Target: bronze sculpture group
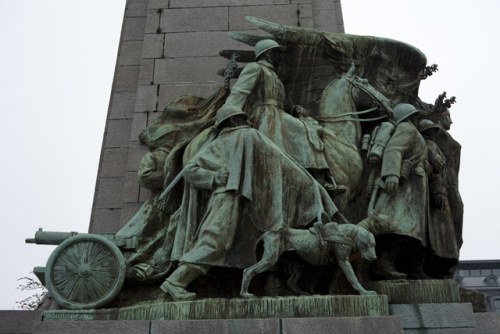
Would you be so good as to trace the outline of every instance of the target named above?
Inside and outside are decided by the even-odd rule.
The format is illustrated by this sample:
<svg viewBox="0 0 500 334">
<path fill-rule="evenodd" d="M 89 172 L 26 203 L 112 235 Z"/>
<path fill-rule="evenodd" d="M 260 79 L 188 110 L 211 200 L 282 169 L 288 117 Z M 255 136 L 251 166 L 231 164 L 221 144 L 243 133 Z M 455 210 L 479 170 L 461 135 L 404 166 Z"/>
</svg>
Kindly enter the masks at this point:
<svg viewBox="0 0 500 334">
<path fill-rule="evenodd" d="M 426 66 L 425 56 L 417 49 L 404 43 L 380 38 L 329 33 L 284 26 L 255 18 L 247 19 L 273 36 L 265 37 L 244 33 L 230 33 L 231 37 L 254 47 L 254 51 L 222 51 L 231 61 L 225 72 L 226 83 L 212 97 L 181 96 L 166 107 L 160 119 L 146 128 L 139 138 L 149 149 L 139 168 L 139 183 L 151 191 L 151 197 L 122 229 L 116 233 L 113 240 L 136 240 L 133 251 L 125 249 L 126 275 L 130 280 L 157 282 L 161 290 L 175 301 L 207 297 L 223 297 L 329 293 L 347 293 L 374 294 L 362 286 L 376 280 L 452 278 L 462 240 L 461 236 L 463 207 L 458 188 L 460 146 L 448 133 L 451 123 L 449 108 L 456 100 L 440 95 L 433 106 L 418 99 L 418 84 L 436 69 Z M 337 266 L 347 279 L 348 287 L 341 287 Z M 242 70 L 235 67 L 235 59 L 247 63 Z M 231 89 L 228 81 L 237 78 Z"/>
</svg>

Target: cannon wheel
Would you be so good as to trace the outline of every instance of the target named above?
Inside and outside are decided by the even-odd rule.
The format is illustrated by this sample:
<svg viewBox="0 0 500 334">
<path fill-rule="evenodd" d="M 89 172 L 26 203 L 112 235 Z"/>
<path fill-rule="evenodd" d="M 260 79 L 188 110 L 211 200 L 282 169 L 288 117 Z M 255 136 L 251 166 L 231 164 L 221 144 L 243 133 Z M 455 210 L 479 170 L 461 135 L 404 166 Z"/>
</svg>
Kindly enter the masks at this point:
<svg viewBox="0 0 500 334">
<path fill-rule="evenodd" d="M 91 309 L 101 307 L 113 300 L 120 291 L 124 283 L 126 266 L 124 257 L 118 247 L 107 239 L 99 235 L 85 234 L 72 237 L 64 241 L 53 251 L 48 260 L 45 274 L 46 286 L 52 296 L 60 306 L 69 309 Z"/>
</svg>

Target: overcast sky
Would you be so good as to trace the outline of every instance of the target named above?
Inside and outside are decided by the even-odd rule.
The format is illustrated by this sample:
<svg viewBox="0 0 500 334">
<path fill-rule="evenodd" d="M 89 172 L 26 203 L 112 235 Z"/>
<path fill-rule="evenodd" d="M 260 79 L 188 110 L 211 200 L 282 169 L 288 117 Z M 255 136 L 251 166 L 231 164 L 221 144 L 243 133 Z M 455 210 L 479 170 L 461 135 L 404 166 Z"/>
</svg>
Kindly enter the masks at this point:
<svg viewBox="0 0 500 334">
<path fill-rule="evenodd" d="M 24 245 L 24 238 L 32 237 L 39 226 L 46 230 L 87 232 L 99 158 L 116 57 L 125 1 L 75 0 L 0 0 L 0 38 L 2 49 L 0 53 L 0 133 L 2 160 L 0 167 L 2 182 L 0 190 L 0 220 L 2 227 L 0 238 L 2 274 L 0 278 L 0 309 L 13 309 L 22 295 L 16 289 L 16 279 L 29 274 L 34 266 L 44 266 L 53 246 Z M 500 76 L 500 49 L 498 44 L 500 0 L 479 0 L 474 2 L 463 0 L 341 0 L 346 33 L 394 38 L 413 45 L 427 54 L 428 64 L 438 63 L 440 71 L 421 83 L 420 96 L 425 102 L 433 103 L 437 95 L 445 91 L 457 97 L 457 103 L 450 109 L 454 122 L 451 133 L 463 145 L 460 181 L 460 188 L 465 205 L 464 238 L 461 259 L 500 259 L 499 235 L 500 227 L 496 210 L 500 182 L 497 173 L 500 163 L 497 134 L 499 115 L 496 98 L 498 92 L 496 79 Z"/>
</svg>

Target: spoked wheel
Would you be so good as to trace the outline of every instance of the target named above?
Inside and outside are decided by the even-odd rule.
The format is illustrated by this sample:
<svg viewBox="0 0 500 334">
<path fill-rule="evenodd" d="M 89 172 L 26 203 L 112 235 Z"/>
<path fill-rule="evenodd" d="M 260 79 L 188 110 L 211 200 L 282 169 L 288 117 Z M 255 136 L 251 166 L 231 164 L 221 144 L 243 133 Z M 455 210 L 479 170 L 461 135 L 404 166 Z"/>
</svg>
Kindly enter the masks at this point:
<svg viewBox="0 0 500 334">
<path fill-rule="evenodd" d="M 45 276 L 46 286 L 52 296 L 61 307 L 69 309 L 91 309 L 101 307 L 113 300 L 120 291 L 124 283 L 126 267 L 124 257 L 116 245 L 107 239 L 98 235 L 86 234 L 73 236 L 61 243 L 51 254 L 47 263 Z"/>
</svg>

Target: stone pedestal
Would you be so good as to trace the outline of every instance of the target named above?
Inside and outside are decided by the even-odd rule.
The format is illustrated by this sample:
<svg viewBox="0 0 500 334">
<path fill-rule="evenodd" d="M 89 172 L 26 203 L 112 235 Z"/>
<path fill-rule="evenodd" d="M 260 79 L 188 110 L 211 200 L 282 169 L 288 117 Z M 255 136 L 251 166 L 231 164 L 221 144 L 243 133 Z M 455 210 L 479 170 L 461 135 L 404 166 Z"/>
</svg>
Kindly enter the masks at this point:
<svg viewBox="0 0 500 334">
<path fill-rule="evenodd" d="M 43 322 L 36 322 L 32 333 L 58 333 L 64 328 L 71 328 L 73 334 L 90 332 L 98 328 L 110 333 L 259 333 L 371 333 L 382 333 L 386 334 L 399 333 L 430 333 L 451 334 L 458 333 L 481 334 L 500 333 L 500 317 L 493 313 L 475 313 L 471 303 L 461 302 L 458 284 L 451 280 L 427 280 L 417 281 L 403 280 L 377 282 L 371 287 L 380 294 L 376 296 L 361 296 L 355 295 L 333 296 L 271 297 L 249 299 L 204 299 L 187 302 L 159 302 L 120 308 L 81 311 L 51 310 L 43 312 Z"/>
<path fill-rule="evenodd" d="M 500 334 L 500 316 L 494 313 L 475 313 L 471 303 L 460 302 L 457 283 L 450 281 L 425 281 L 378 282 L 376 289 L 387 291 L 386 295 L 368 296 L 351 295 L 339 296 L 268 297 L 251 299 L 204 299 L 188 302 L 158 302 L 119 308 L 77 311 L 61 310 L 47 310 L 40 316 L 38 312 L 15 311 L 0 312 L 0 333 L 70 333 L 74 334 L 93 333 L 147 334 L 158 333 L 229 333 L 242 334 L 259 333 L 272 334 L 319 333 L 394 334 L 398 333 L 413 334 L 421 333 L 452 334 L 458 333 L 479 334 Z M 405 291 L 408 296 L 422 301 L 414 304 L 405 297 Z"/>
</svg>

